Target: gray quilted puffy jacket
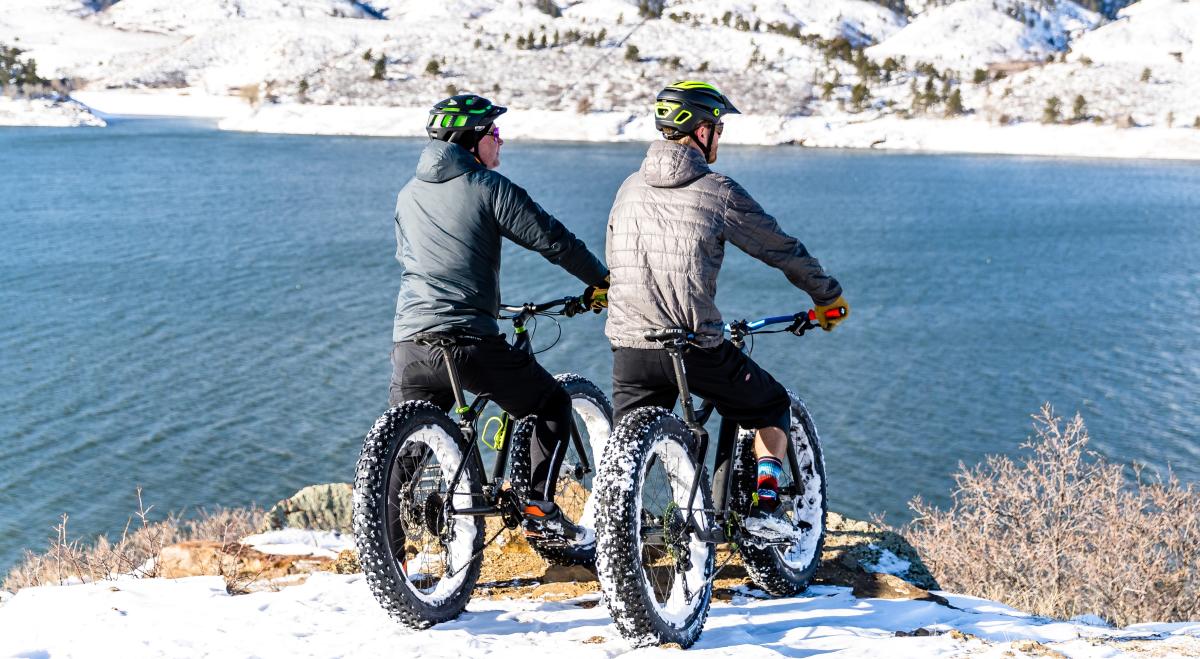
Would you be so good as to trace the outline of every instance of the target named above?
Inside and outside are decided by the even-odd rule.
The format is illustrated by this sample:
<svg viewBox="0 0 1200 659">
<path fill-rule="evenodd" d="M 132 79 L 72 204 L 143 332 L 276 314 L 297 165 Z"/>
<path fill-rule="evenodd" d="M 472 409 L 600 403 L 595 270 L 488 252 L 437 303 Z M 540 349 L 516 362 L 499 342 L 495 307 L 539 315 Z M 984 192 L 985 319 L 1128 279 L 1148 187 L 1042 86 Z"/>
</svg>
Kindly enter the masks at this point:
<svg viewBox="0 0 1200 659">
<path fill-rule="evenodd" d="M 783 232 L 777 223 L 740 185 L 726 176 L 711 171 L 699 150 L 670 141 L 656 141 L 651 145 L 639 171 L 627 178 L 619 190 L 609 217 L 606 256 L 611 278 L 606 334 L 615 347 L 661 348 L 661 344 L 644 340 L 646 332 L 664 328 L 689 328 L 697 333 L 698 343 L 707 348 L 721 343 L 724 323 L 714 300 L 727 241 L 753 257 L 782 271 L 793 285 L 809 294 L 817 305 L 832 303 L 841 293 L 841 287 L 797 239 Z"/>
</svg>

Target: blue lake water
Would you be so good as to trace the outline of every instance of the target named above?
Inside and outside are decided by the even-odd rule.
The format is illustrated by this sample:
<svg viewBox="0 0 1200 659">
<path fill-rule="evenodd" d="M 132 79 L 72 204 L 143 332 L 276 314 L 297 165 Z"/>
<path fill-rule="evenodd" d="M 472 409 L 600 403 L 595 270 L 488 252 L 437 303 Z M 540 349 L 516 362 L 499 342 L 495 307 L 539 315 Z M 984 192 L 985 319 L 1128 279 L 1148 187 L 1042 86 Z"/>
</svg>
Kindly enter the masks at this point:
<svg viewBox="0 0 1200 659">
<path fill-rule="evenodd" d="M 273 502 L 309 483 L 350 480 L 361 437 L 386 404 L 391 324 L 399 269 L 393 258 L 392 209 L 395 193 L 410 174 L 424 140 L 275 136 L 218 132 L 205 122 L 115 119 L 107 130 L 0 129 L 0 572 L 15 563 L 22 548 L 42 549 L 60 513 L 69 513 L 72 535 L 119 534 L 135 504 L 136 485 L 158 512 Z M 842 281 L 854 315 L 833 334 L 761 337 L 753 355 L 809 402 L 825 444 L 832 508 L 860 517 L 876 511 L 903 522 L 912 495 L 947 504 L 958 462 L 975 463 L 988 453 L 1014 453 L 1030 433 L 1029 416 L 1046 400 L 1064 414 L 1081 411 L 1093 435 L 1092 448 L 1111 459 L 1172 468 L 1187 482 L 1200 478 L 1200 165 L 1184 163 L 845 152 L 726 146 L 717 167 L 743 184 Z M 645 145 L 511 143 L 505 147 L 503 171 L 601 253 L 608 207 L 619 184 L 640 162 Z M 730 249 L 717 297 L 727 318 L 750 318 L 805 309 L 810 302 L 777 272 Z M 600 316 L 564 321 L 562 343 L 540 357 L 550 370 L 582 372 L 608 390 L 611 361 Z M 580 284 L 531 253 L 509 246 L 502 283 L 507 301 L 542 299 L 577 292 Z M 546 325 L 535 341 L 548 344 L 555 331 Z"/>
</svg>

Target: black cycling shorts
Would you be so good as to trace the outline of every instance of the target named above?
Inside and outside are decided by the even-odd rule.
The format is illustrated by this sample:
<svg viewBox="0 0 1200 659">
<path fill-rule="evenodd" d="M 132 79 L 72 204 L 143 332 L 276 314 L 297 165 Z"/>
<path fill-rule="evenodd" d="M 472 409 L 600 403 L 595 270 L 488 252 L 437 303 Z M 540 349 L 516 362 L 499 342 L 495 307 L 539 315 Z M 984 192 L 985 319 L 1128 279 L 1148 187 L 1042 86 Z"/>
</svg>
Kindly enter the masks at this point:
<svg viewBox="0 0 1200 659">
<path fill-rule="evenodd" d="M 514 418 L 521 418 L 536 412 L 559 385 L 555 379 L 527 352 L 513 348 L 500 334 L 492 337 L 462 337 L 450 351 L 457 367 L 461 385 L 466 391 L 479 395 L 486 395 Z M 455 402 L 446 366 L 440 349 L 404 341 L 394 343 L 391 358 L 393 368 L 389 390 L 389 404 L 393 406 L 409 400 L 427 400 L 449 412 Z"/>
<path fill-rule="evenodd" d="M 790 423 L 790 400 L 785 388 L 748 356 L 726 340 L 714 348 L 689 347 L 684 353 L 684 362 L 689 388 L 692 393 L 714 403 L 722 417 L 735 421 L 744 428 L 784 427 Z M 637 408 L 645 406 L 660 406 L 671 410 L 678 401 L 679 395 L 670 354 L 664 349 L 639 349 L 614 347 L 613 402 L 617 423 L 626 414 Z"/>
</svg>

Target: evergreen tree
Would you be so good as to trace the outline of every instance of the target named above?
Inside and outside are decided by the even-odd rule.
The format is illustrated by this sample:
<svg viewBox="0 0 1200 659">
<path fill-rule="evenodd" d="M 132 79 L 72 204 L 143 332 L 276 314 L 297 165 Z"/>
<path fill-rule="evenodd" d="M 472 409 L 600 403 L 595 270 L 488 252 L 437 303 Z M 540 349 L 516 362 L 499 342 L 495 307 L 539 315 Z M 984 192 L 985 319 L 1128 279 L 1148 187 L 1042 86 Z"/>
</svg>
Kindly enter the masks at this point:
<svg viewBox="0 0 1200 659">
<path fill-rule="evenodd" d="M 430 59 L 425 68 L 425 72 L 427 75 L 436 76 L 440 74 L 440 65 L 436 59 Z"/>
<path fill-rule="evenodd" d="M 961 115 L 965 112 L 962 101 L 961 93 L 959 89 L 955 88 L 947 99 L 945 114 L 947 117 Z"/>
<path fill-rule="evenodd" d="M 1087 106 L 1085 98 L 1080 94 L 1075 97 L 1073 104 L 1073 119 L 1076 121 L 1084 121 L 1087 117 Z"/>
<path fill-rule="evenodd" d="M 387 63 L 385 54 L 381 53 L 379 57 L 376 61 L 374 67 L 372 78 L 376 80 L 384 80 L 386 76 L 386 69 Z"/>
<path fill-rule="evenodd" d="M 973 79 L 974 84 L 981 84 L 987 81 L 987 71 L 984 69 L 978 68 L 974 70 Z"/>
<path fill-rule="evenodd" d="M 851 90 L 851 102 L 856 112 L 857 111 L 861 111 L 865 102 L 870 98 L 870 94 L 866 85 L 859 81 Z"/>
<path fill-rule="evenodd" d="M 1048 124 L 1054 124 L 1059 122 L 1061 118 L 1061 100 L 1056 96 L 1051 96 L 1047 101 L 1043 111 L 1042 122 Z"/>
<path fill-rule="evenodd" d="M 1152 74 L 1151 69 L 1147 67 L 1143 69 L 1140 77 L 1140 81 L 1144 83 L 1149 82 Z"/>
<path fill-rule="evenodd" d="M 625 54 L 625 60 L 632 62 L 638 62 L 640 59 L 640 55 L 639 50 L 636 46 L 631 44 L 632 45 L 628 45 Z"/>
<path fill-rule="evenodd" d="M 373 56 L 372 49 L 368 49 L 364 52 L 362 57 L 363 61 L 368 61 L 368 62 L 373 60 Z"/>
</svg>

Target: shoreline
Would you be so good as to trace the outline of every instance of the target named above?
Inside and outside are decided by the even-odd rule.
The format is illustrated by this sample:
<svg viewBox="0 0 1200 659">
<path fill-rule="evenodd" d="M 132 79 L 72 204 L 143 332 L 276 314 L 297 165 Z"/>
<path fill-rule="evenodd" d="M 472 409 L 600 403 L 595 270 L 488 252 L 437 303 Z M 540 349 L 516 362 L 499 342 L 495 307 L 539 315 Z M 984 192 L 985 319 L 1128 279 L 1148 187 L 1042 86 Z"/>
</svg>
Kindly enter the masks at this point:
<svg viewBox="0 0 1200 659">
<path fill-rule="evenodd" d="M 1024 123 L 1002 127 L 975 116 L 952 119 L 903 119 L 892 115 L 842 114 L 834 116 L 796 116 L 746 115 L 731 117 L 724 142 L 731 145 L 790 146 L 899 152 L 1089 158 L 1200 161 L 1200 129 L 1188 127 L 1147 127 L 1119 128 L 1113 125 Z M 76 92 L 71 98 L 96 114 L 102 126 L 104 117 L 143 116 L 214 119 L 221 131 L 320 136 L 423 137 L 427 108 L 411 107 L 280 104 L 252 107 L 242 98 L 207 93 L 194 89 L 148 92 L 101 90 Z M 504 118 L 505 133 L 513 138 L 573 142 L 649 142 L 657 137 L 650 116 L 616 111 L 599 111 L 581 115 L 569 111 L 515 110 Z M 61 120 L 53 116 L 45 125 L 62 126 Z M 39 125 L 26 120 L 24 126 Z"/>
</svg>

